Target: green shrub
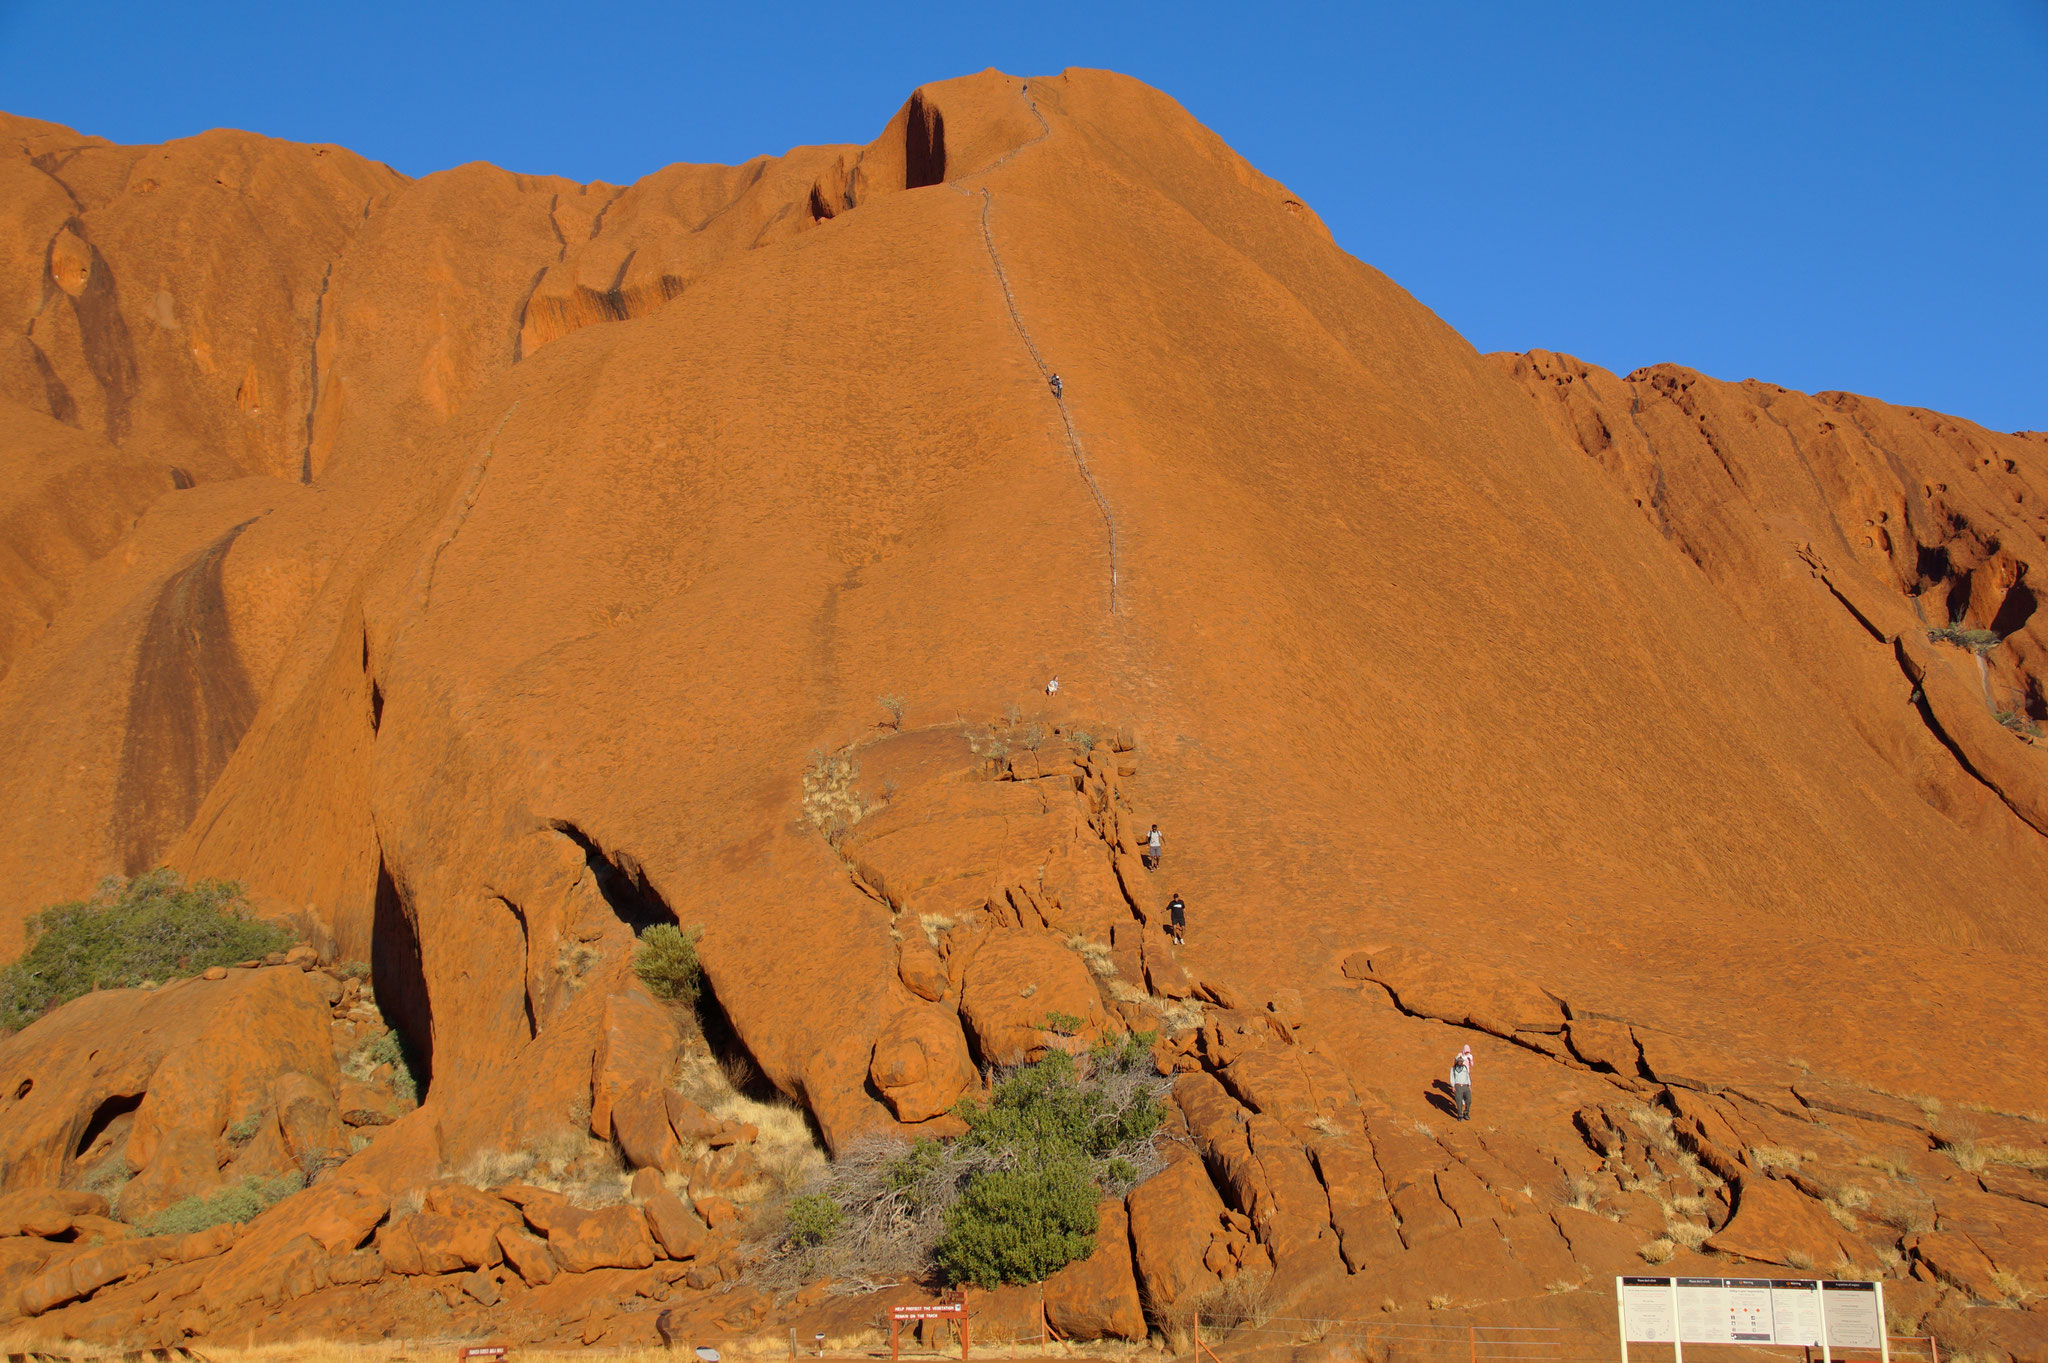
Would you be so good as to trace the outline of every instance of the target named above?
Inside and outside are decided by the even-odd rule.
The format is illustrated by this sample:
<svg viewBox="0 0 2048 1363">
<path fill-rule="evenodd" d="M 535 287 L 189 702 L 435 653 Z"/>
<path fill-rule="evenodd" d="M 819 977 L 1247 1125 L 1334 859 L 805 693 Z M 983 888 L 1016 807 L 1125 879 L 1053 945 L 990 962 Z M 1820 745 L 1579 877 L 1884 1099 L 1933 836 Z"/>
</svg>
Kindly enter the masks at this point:
<svg viewBox="0 0 2048 1363">
<path fill-rule="evenodd" d="M 281 951 L 294 940 L 289 931 L 252 919 L 239 884 L 206 879 L 185 887 L 176 871 L 160 869 L 132 880 L 109 877 L 91 899 L 53 905 L 27 920 L 28 949 L 18 961 L 0 971 L 0 1029 L 20 1029 L 54 1007 L 97 989 L 133 987 L 147 981 L 161 982 Z"/>
<path fill-rule="evenodd" d="M 2011 710 L 2002 710 L 1997 712 L 1995 717 L 2000 724 L 2013 732 L 2035 738 L 2043 738 L 2043 730 L 2023 713 Z"/>
<path fill-rule="evenodd" d="M 365 1041 L 352 1052 L 343 1066 L 344 1072 L 360 1080 L 367 1080 L 378 1067 L 388 1064 L 392 1067 L 392 1090 L 409 1103 L 416 1105 L 419 1099 L 418 1068 L 416 1058 L 403 1037 L 394 1028 Z"/>
<path fill-rule="evenodd" d="M 828 1194 L 812 1193 L 795 1197 L 788 1205 L 785 1216 L 787 1242 L 791 1247 L 802 1248 L 821 1245 L 840 1231 L 845 1223 L 845 1215 Z"/>
<path fill-rule="evenodd" d="M 1096 742 L 1095 738 L 1086 730 L 1076 730 L 1071 735 L 1072 742 L 1084 752 L 1092 752 Z"/>
<path fill-rule="evenodd" d="M 228 1223 L 244 1223 L 254 1219 L 260 1213 L 303 1187 L 303 1180 L 298 1174 L 288 1174 L 269 1179 L 253 1176 L 210 1197 L 191 1197 L 174 1204 L 143 1223 L 144 1232 L 151 1235 L 183 1235 Z"/>
<path fill-rule="evenodd" d="M 1966 628 L 1957 623 L 1927 630 L 1927 636 L 1930 642 L 1943 642 L 1959 646 L 1981 655 L 1996 647 L 2001 641 L 2000 636 L 1992 630 Z"/>
<path fill-rule="evenodd" d="M 947 1280 L 990 1289 L 1005 1283 L 1034 1283 L 1093 1252 L 1100 1192 L 1080 1161 L 1066 1160 L 1040 1167 L 1022 1167 L 985 1173 L 971 1180 L 945 1217 L 945 1233 L 934 1250 L 934 1259 Z"/>
<path fill-rule="evenodd" d="M 233 1144 L 243 1144 L 254 1138 L 261 1129 L 265 1119 L 263 1113 L 252 1113 L 227 1127 L 225 1133 L 226 1137 Z"/>
<path fill-rule="evenodd" d="M 702 928 L 692 928 L 686 933 L 675 925 L 660 924 L 647 928 L 640 936 L 633 962 L 633 970 L 657 997 L 667 1000 L 693 1004 L 700 994 L 702 973 L 695 946 Z"/>
<path fill-rule="evenodd" d="M 1134 1037 L 1119 1046 L 1102 1046 L 1092 1053 L 1086 1083 L 1073 1057 L 1055 1050 L 1038 1063 L 1017 1069 L 996 1085 L 986 1108 L 967 1099 L 954 1110 L 970 1128 L 960 1140 L 971 1147 L 1004 1153 L 1022 1166 L 1045 1165 L 1064 1160 L 1107 1160 L 1149 1140 L 1165 1118 L 1165 1102 L 1155 1086 L 1142 1083 L 1118 1084 L 1103 1082 L 1117 1075 L 1129 1077 L 1148 1047 Z"/>
<path fill-rule="evenodd" d="M 369 963 L 361 961 L 349 961 L 341 964 L 338 971 L 339 976 L 345 980 L 368 980 L 372 974 L 372 968 Z"/>
</svg>

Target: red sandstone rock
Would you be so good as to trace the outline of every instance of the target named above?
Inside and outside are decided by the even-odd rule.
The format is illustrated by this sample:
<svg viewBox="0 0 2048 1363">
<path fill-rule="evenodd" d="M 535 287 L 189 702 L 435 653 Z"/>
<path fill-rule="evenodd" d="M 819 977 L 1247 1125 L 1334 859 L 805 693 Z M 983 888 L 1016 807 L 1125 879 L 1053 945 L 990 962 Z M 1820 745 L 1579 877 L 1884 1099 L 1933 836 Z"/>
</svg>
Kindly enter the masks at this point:
<svg viewBox="0 0 2048 1363">
<path fill-rule="evenodd" d="M 919 1007 L 904 1009 L 888 1024 L 875 1044 L 869 1077 L 902 1122 L 921 1122 L 948 1111 L 979 1078 L 957 1020 L 949 1010 Z"/>
<path fill-rule="evenodd" d="M 547 1246 L 562 1271 L 574 1274 L 607 1268 L 644 1268 L 654 1262 L 655 1254 L 645 1220 L 637 1207 L 615 1206 L 554 1220 L 547 1231 Z"/>
<path fill-rule="evenodd" d="M 498 1231 L 497 1240 L 504 1259 L 528 1286 L 541 1287 L 553 1281 L 557 1272 L 555 1260 L 546 1243 L 522 1228 L 506 1227 Z"/>
<path fill-rule="evenodd" d="M 930 946 L 920 940 L 905 940 L 898 947 L 898 973 L 905 987 L 926 1000 L 937 1001 L 944 997 L 948 983 L 944 964 Z"/>
<path fill-rule="evenodd" d="M 108 1210 L 107 1200 L 95 1194 L 54 1189 L 35 1188 L 0 1196 L 0 1237 L 25 1235 L 49 1238 L 57 1236 L 72 1228 L 77 1218 L 84 1216 L 104 1216 Z"/>
<path fill-rule="evenodd" d="M 663 1190 L 653 1194 L 646 1199 L 643 1210 L 650 1231 L 666 1256 L 672 1260 L 687 1260 L 696 1256 L 708 1242 L 711 1234 L 701 1219 L 674 1194 Z"/>
<path fill-rule="evenodd" d="M 1133 1262 L 1145 1299 L 1158 1307 L 1170 1306 L 1185 1296 L 1197 1294 L 1216 1284 L 1217 1278 L 1202 1263 L 1224 1208 L 1199 1160 L 1182 1159 L 1138 1187 L 1128 1197 Z"/>
<path fill-rule="evenodd" d="M 1099 1035 L 1106 1021 L 1100 999 L 1081 960 L 1055 939 L 1038 932 L 1012 930 L 994 933 L 977 948 L 962 986 L 960 1018 L 973 1035 L 978 1052 L 992 1063 L 1010 1065 L 1042 1055 L 1052 1044 L 1047 1021 L 1058 1013 L 1081 1020 L 1074 1036 L 1085 1044 Z"/>
<path fill-rule="evenodd" d="M 1043 1284 L 1043 1307 L 1048 1327 L 1057 1338 L 1079 1340 L 1110 1338 L 1142 1339 L 1147 1331 L 1131 1257 L 1128 1215 L 1121 1199 L 1112 1199 L 1099 1205 L 1095 1251 L 1087 1258 L 1062 1268 Z"/>
<path fill-rule="evenodd" d="M 680 1171 L 687 1166 L 683 1148 L 673 1132 L 661 1091 L 645 1087 L 626 1090 L 616 1096 L 611 1112 L 614 1135 L 628 1164 L 636 1168 Z"/>
</svg>

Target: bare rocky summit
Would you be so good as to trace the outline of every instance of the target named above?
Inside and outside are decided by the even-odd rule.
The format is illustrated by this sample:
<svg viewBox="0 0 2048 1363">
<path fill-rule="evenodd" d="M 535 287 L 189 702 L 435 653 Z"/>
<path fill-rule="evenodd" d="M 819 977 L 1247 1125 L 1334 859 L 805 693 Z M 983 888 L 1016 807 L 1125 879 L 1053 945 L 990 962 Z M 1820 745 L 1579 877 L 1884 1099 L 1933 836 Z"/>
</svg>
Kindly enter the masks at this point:
<svg viewBox="0 0 2048 1363">
<path fill-rule="evenodd" d="M 1166 97 L 1119 75 L 1074 71 L 1029 82 L 992 72 L 920 88 L 872 144 L 658 172 L 625 189 L 467 166 L 414 181 L 350 153 L 229 132 L 126 148 L 24 118 L 0 118 L 0 801 L 0 958 L 39 907 L 157 865 L 237 880 L 309 949 L 147 989 L 91 993 L 0 1042 L 0 1322 L 31 1337 L 111 1343 L 475 1334 L 599 1345 L 859 1329 L 927 1287 L 773 1289 L 753 1229 L 823 1161 L 874 1137 L 952 1136 L 986 1069 L 1145 1030 L 1173 1090 L 1160 1171 L 1102 1207 L 1097 1250 L 1044 1283 L 980 1297 L 978 1338 L 1140 1337 L 1251 1281 L 1278 1319 L 1521 1323 L 1608 1338 L 1618 1271 L 1883 1276 L 1896 1321 L 1993 1358 L 2048 1355 L 2043 888 L 2048 882 L 2047 636 L 2036 609 L 2048 514 L 2044 440 L 1846 394 L 1804 395 L 1660 366 L 1621 378 L 1563 355 L 1482 356 Z M 654 998 L 631 969 L 638 932 L 697 926 L 707 992 L 697 1009 Z M 284 1180 L 304 1188 L 243 1220 L 178 1234 L 167 1211 Z M 1462 1044 L 1477 1054 L 1474 1120 L 1453 1122 L 1440 1079 Z M 1165 931 L 1173 893 L 1191 909 L 1185 947 Z M 1168 832 L 1162 868 L 1139 861 L 1152 822 Z"/>
</svg>

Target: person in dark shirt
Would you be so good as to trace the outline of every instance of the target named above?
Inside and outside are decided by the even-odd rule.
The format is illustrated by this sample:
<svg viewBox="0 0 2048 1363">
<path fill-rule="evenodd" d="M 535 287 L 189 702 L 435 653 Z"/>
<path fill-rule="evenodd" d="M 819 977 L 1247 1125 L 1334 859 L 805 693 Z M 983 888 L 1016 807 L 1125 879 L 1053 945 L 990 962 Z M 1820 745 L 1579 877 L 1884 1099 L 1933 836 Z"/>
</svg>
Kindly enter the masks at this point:
<svg viewBox="0 0 2048 1363">
<path fill-rule="evenodd" d="M 1186 908 L 1183 899 L 1176 893 L 1172 898 L 1168 906 L 1169 920 L 1169 931 L 1172 941 L 1177 945 L 1185 945 Z"/>
</svg>

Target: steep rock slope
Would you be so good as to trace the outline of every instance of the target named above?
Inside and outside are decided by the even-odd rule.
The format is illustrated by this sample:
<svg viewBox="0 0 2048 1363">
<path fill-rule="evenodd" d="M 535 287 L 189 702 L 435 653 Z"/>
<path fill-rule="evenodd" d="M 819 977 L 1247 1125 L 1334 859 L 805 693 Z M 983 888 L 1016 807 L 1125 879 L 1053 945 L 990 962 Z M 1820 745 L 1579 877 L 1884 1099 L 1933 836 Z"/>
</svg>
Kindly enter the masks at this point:
<svg viewBox="0 0 2048 1363">
<path fill-rule="evenodd" d="M 1956 1281 L 1961 1249 L 1882 1222 L 1842 1241 L 1820 1204 L 1896 1142 L 1986 1263 L 2038 1268 L 2032 1203 L 1961 1180 L 1927 1111 L 1875 1088 L 2025 1107 L 2043 1079 L 2041 1004 L 2028 982 L 2047 862 L 2020 740 L 1951 717 L 1959 664 L 1859 600 L 1825 544 L 1800 561 L 1751 528 L 1790 507 L 1820 526 L 1860 508 L 1847 475 L 1801 502 L 1733 504 L 1691 445 L 1658 443 L 1667 520 L 1637 514 L 1642 462 L 1587 459 L 1586 420 L 1618 430 L 1633 400 L 1585 411 L 1466 344 L 1161 94 L 1102 72 L 1024 82 L 992 73 L 920 89 L 873 145 L 659 173 L 624 191 L 467 167 L 414 182 L 328 151 L 203 139 L 145 152 L 11 124 L 38 211 L 15 224 L 26 357 L 2 376 L 24 431 L 66 425 L 136 461 L 138 523 L 119 540 L 81 531 L 10 609 L 52 622 L 0 681 L 0 794 L 24 835 L 7 851 L 7 939 L 37 904 L 151 860 L 240 879 L 338 959 L 369 961 L 380 1011 L 421 1057 L 425 1099 L 239 1241 L 103 1292 L 56 1249 L 28 1251 L 53 1326 L 121 1337 L 241 1328 L 245 1301 L 302 1302 L 263 1328 L 351 1330 L 350 1289 L 404 1328 L 531 1291 L 527 1338 L 640 1339 L 617 1305 L 656 1272 L 701 1294 L 741 1268 L 638 1189 L 650 1228 L 570 1217 L 526 1192 L 404 1194 L 583 1130 L 713 1199 L 735 1174 L 668 1091 L 678 1040 L 626 968 L 638 928 L 701 923 L 714 1031 L 804 1109 L 827 1145 L 928 1122 L 981 1060 L 1031 1052 L 1041 991 L 1093 1032 L 1159 1027 L 1185 1159 L 1131 1197 L 1135 1282 L 1154 1313 L 1262 1256 L 1324 1314 L 1509 1302 L 1519 1319 L 1612 1320 L 1588 1293 L 1545 1291 L 1620 1270 L 1666 1227 L 1652 1188 L 1697 1206 L 1705 1257 L 1734 1267 L 1815 1257 Z M 137 194 L 254 194 L 243 161 L 298 176 L 287 200 L 322 229 L 287 235 L 262 321 L 301 368 L 254 380 L 270 405 L 233 406 L 189 340 L 120 352 L 168 293 L 180 319 L 259 304 L 208 290 L 209 265 L 94 224 Z M 6 1186 L 81 1182 L 104 1097 L 53 1081 L 91 1026 L 0 1042 L 0 1099 L 38 1104 Z M 1488 1078 L 1481 1123 L 1444 1132 L 1433 1079 L 1468 1038 Z M 1945 569 L 2019 581 L 2004 538 Z M 772 1309 L 704 1295 L 690 1309 L 740 1331 Z M 63 337 L 96 279 L 117 281 L 87 342 Z M 1166 945 L 1158 905 L 1177 890 L 1194 910 L 1189 946 Z M 1811 1146 L 1818 1168 L 1798 1190 L 1758 1151 Z M 1759 626 L 1797 563 L 1800 627 Z M 184 1150 L 225 1139 L 226 1110 L 190 1110 Z M 1133 864 L 1139 827 L 1170 831 L 1160 873 Z M 229 256 L 258 230 L 232 218 L 196 239 Z M 306 1064 L 289 1092 L 314 1103 L 339 1080 Z M 2000 1118 L 2006 1147 L 2035 1148 L 2034 1123 Z M 120 1273 L 189 1253 L 144 1242 Z M 1790 476 L 1760 444 L 1752 488 Z M 1986 1052 L 1987 998 L 2012 1045 Z"/>
</svg>

